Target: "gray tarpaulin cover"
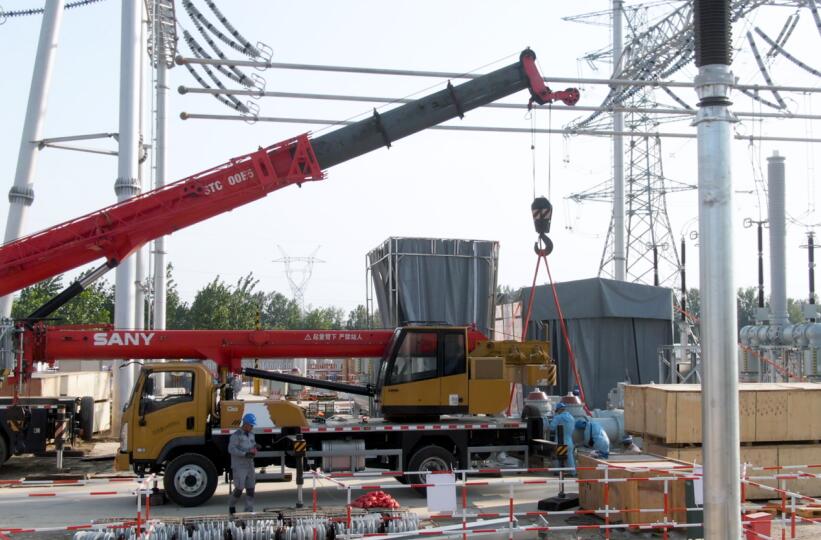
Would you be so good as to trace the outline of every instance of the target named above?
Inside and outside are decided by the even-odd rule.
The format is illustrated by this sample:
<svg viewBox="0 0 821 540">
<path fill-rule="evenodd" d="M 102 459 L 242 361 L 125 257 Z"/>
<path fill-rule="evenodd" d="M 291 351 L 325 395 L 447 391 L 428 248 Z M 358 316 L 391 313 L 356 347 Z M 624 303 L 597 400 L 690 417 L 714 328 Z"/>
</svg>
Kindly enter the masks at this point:
<svg viewBox="0 0 821 540">
<path fill-rule="evenodd" d="M 412 238 L 390 238 L 367 255 L 382 323 L 386 327 L 393 327 L 406 321 L 439 322 L 456 325 L 476 324 L 483 331 L 492 325 L 497 275 L 498 243 L 494 241 Z"/>
<path fill-rule="evenodd" d="M 606 407 L 607 392 L 618 382 L 628 380 L 633 383 L 647 383 L 658 378 L 658 346 L 672 344 L 672 323 L 673 313 L 671 289 L 597 278 L 555 284 L 589 407 Z M 569 361 L 568 352 L 563 339 L 551 288 L 546 285 L 536 287 L 529 331 L 530 338 L 551 339 L 554 358 L 558 361 L 559 391 L 566 394 L 575 384 Z M 522 312 L 526 313 L 530 291 L 529 287 L 521 289 Z"/>
</svg>

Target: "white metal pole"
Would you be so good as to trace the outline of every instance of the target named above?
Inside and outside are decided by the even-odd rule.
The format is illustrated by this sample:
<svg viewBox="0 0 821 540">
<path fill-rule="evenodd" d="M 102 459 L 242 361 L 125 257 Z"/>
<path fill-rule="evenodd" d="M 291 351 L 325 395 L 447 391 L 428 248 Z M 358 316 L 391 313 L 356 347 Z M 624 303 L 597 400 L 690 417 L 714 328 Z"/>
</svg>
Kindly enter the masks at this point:
<svg viewBox="0 0 821 540">
<path fill-rule="evenodd" d="M 733 196 L 731 166 L 731 124 L 734 120 L 729 108 L 728 94 L 734 78 L 728 64 L 701 65 L 696 81 L 696 88 L 701 101 L 696 121 L 698 138 L 698 160 L 701 306 L 703 367 L 702 419 L 704 466 L 704 522 L 705 538 L 735 540 L 740 537 L 739 434 L 736 298 L 734 278 L 733 243 Z"/>
<path fill-rule="evenodd" d="M 155 176 L 156 188 L 164 187 L 166 178 L 167 122 L 168 83 L 167 78 L 167 67 L 164 59 L 155 52 L 158 56 L 156 60 L 156 118 L 154 155 L 155 159 Z M 153 328 L 161 330 L 166 328 L 166 308 L 167 298 L 165 237 L 159 237 L 153 242 L 154 268 L 154 281 L 153 286 L 154 294 L 153 317 L 154 323 Z M 161 26 L 160 24 L 155 24 L 155 39 L 161 43 L 160 35 L 156 33 Z"/>
<path fill-rule="evenodd" d="M 625 226 L 624 222 L 625 214 L 624 157 L 623 137 L 620 133 L 624 131 L 624 119 L 623 112 L 617 110 L 613 115 L 613 129 L 616 133 L 613 137 L 613 174 L 614 190 L 613 213 L 614 269 L 614 279 L 624 282 L 626 270 L 625 239 Z M 617 78 L 620 66 L 623 49 L 622 44 L 623 40 L 622 32 L 623 0 L 612 0 L 613 35 L 613 79 Z"/>
<path fill-rule="evenodd" d="M 39 147 L 35 141 L 42 139 L 42 133 L 47 107 L 47 99 L 50 86 L 52 70 L 56 54 L 65 0 L 53 0 L 45 4 L 43 17 L 33 71 L 27 108 L 18 155 L 17 165 L 13 185 L 9 192 L 10 205 L 3 243 L 17 239 L 21 236 L 28 207 L 32 204 L 34 197 L 33 185 Z M 11 316 L 12 294 L 0 298 L 0 318 Z"/>
<path fill-rule="evenodd" d="M 138 179 L 139 139 L 139 93 L 141 33 L 141 12 L 143 3 L 131 0 L 122 0 L 121 27 L 119 141 L 118 176 L 115 185 L 115 192 L 119 201 L 125 200 L 139 193 L 140 187 Z M 134 284 L 136 273 L 134 257 L 128 257 L 117 266 L 115 280 L 115 327 L 119 329 L 130 329 L 134 327 L 135 288 Z M 134 381 L 134 366 L 123 367 L 123 362 L 118 360 L 113 365 L 114 389 L 114 397 L 112 427 L 115 433 L 119 430 L 123 406 L 130 395 Z"/>
<path fill-rule="evenodd" d="M 148 21 L 148 12 L 142 8 L 141 13 L 139 59 L 138 125 L 139 144 L 138 149 L 138 185 L 143 186 L 150 175 L 146 175 L 146 159 L 140 159 L 146 151 L 141 147 L 145 131 L 145 110 L 144 112 L 147 48 L 146 33 Z M 135 297 L 135 317 L 134 328 L 140 330 L 145 329 L 145 308 L 146 296 L 144 287 L 146 282 L 146 274 L 149 262 L 147 250 L 142 245 L 134 254 L 136 276 L 134 281 Z"/>
</svg>

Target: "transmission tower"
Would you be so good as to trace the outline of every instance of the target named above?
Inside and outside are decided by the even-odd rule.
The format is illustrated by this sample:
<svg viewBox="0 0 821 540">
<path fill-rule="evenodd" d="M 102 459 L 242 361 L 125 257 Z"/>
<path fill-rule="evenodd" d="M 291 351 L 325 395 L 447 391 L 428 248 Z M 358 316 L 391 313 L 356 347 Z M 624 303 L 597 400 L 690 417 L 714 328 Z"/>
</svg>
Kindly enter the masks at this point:
<svg viewBox="0 0 821 540">
<path fill-rule="evenodd" d="M 286 274 L 292 293 L 292 297 L 299 307 L 301 312 L 304 313 L 304 294 L 312 275 L 314 264 L 326 262 L 314 256 L 320 248 L 319 245 L 308 257 L 294 257 L 288 256 L 283 247 L 278 245 L 278 249 L 282 255 L 282 257 L 273 261 L 284 264 Z"/>
<path fill-rule="evenodd" d="M 660 137 L 649 136 L 634 137 L 625 135 L 624 185 L 625 232 L 624 251 L 625 280 L 656 285 L 672 286 L 677 278 L 680 263 L 676 240 L 670 224 L 666 199 L 668 193 L 690 190 L 697 186 L 675 181 L 666 177 L 663 169 Z M 615 58 L 610 47 L 584 55 L 583 60 L 594 67 L 597 62 L 611 60 L 613 67 L 612 78 L 640 80 L 666 78 L 691 62 L 693 56 L 692 3 L 675 4 L 655 1 L 624 7 L 622 11 L 628 31 L 620 58 Z M 612 87 L 601 107 L 652 108 L 666 108 L 655 98 L 655 89 L 627 85 Z M 570 195 L 570 199 L 576 202 L 595 201 L 614 203 L 613 176 L 604 182 L 586 191 Z M 655 114 L 630 112 L 625 115 L 624 131 L 652 133 L 661 121 Z M 611 219 L 600 263 L 599 276 L 613 277 L 615 250 L 614 212 Z M 601 111 L 572 122 L 570 127 L 578 129 L 609 128 L 613 125 L 611 119 Z M 731 7 L 731 17 L 734 22 L 767 1 L 762 0 L 735 0 Z M 607 16 L 607 11 L 568 17 L 575 22 L 598 24 Z M 673 101 L 679 107 L 692 108 L 668 88 L 662 88 L 666 98 Z M 666 115 L 664 122 L 677 119 Z"/>
</svg>

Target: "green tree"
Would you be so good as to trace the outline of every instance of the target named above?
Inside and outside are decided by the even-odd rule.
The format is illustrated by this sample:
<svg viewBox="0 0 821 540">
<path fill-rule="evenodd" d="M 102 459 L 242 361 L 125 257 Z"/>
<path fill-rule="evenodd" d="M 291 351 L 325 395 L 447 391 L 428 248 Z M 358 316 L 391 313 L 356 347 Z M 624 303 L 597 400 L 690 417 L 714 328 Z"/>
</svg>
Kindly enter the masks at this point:
<svg viewBox="0 0 821 540">
<path fill-rule="evenodd" d="M 166 267 L 166 328 L 175 330 L 182 329 L 189 329 L 193 328 L 191 320 L 190 306 L 180 298 L 177 284 L 173 276 L 173 263 L 168 263 Z"/>
<path fill-rule="evenodd" d="M 343 329 L 344 312 L 341 308 L 329 307 L 323 308 L 309 309 L 305 314 L 303 318 L 304 328 L 309 329 Z"/>
<path fill-rule="evenodd" d="M 97 281 L 50 316 L 46 324 L 109 324 L 113 322 L 114 302 L 113 287 L 105 281 Z M 18 297 L 14 299 L 12 309 L 12 318 L 21 319 L 26 317 L 62 291 L 64 287 L 62 276 L 55 276 L 23 289 Z"/>
<path fill-rule="evenodd" d="M 266 295 L 262 310 L 261 323 L 264 328 L 275 329 L 295 329 L 300 328 L 301 322 L 301 317 L 300 308 L 294 300 L 289 298 L 278 292 L 273 292 Z"/>
<path fill-rule="evenodd" d="M 737 320 L 738 328 L 745 326 L 755 324 L 755 313 L 758 306 L 758 291 L 756 287 L 748 287 L 746 288 L 739 288 L 737 292 Z"/>
<path fill-rule="evenodd" d="M 218 276 L 197 293 L 190 309 L 191 326 L 195 329 L 252 329 L 256 327 L 257 314 L 264 300 L 264 293 L 254 291 L 259 281 L 250 274 L 238 280 L 235 286 L 228 285 Z"/>
<path fill-rule="evenodd" d="M 382 323 L 379 311 L 375 310 L 373 314 L 369 316 L 366 306 L 360 304 L 350 311 L 345 322 L 345 329 L 359 329 L 380 328 Z"/>
<path fill-rule="evenodd" d="M 789 319 L 790 323 L 795 324 L 800 323 L 805 321 L 803 313 L 803 302 L 792 298 L 787 298 L 787 307 Z"/>
<path fill-rule="evenodd" d="M 63 289 L 62 280 L 62 276 L 60 275 L 42 281 L 23 289 L 18 297 L 14 298 L 12 308 L 12 318 L 17 319 L 21 319 L 26 317 L 49 300 L 55 296 Z"/>
</svg>

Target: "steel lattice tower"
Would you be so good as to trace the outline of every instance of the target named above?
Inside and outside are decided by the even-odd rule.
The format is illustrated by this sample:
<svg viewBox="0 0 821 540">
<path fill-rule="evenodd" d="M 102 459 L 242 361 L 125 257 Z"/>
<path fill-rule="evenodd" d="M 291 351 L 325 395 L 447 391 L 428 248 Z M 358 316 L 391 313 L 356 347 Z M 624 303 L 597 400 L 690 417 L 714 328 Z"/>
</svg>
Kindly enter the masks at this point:
<svg viewBox="0 0 821 540">
<path fill-rule="evenodd" d="M 285 267 L 286 277 L 289 283 L 294 301 L 298 304 L 301 313 L 304 313 L 304 294 L 312 275 L 314 264 L 325 262 L 314 256 L 319 249 L 318 246 L 311 255 L 306 257 L 294 257 L 288 256 L 282 246 L 277 246 L 282 255 L 281 259 L 277 259 L 273 262 L 283 263 Z"/>
<path fill-rule="evenodd" d="M 675 181 L 664 175 L 660 138 L 651 136 L 633 137 L 625 136 L 624 180 L 625 184 L 625 280 L 670 287 L 676 281 L 680 265 L 676 239 L 673 234 L 667 210 L 666 197 L 668 193 L 695 189 L 696 186 Z M 689 63 L 693 59 L 692 2 L 683 3 L 671 11 L 661 2 L 625 7 L 623 11 L 629 33 L 625 40 L 622 57 L 613 62 L 612 48 L 605 48 L 588 54 L 583 59 L 591 64 L 609 60 L 615 64 L 612 75 L 614 79 L 648 80 L 668 77 Z M 628 86 L 614 86 L 602 103 L 602 107 L 665 108 L 655 97 L 655 90 L 646 87 Z M 586 191 L 570 195 L 570 199 L 577 202 L 594 201 L 614 203 L 613 176 L 604 182 Z M 653 114 L 627 112 L 625 116 L 625 131 L 652 133 L 661 121 Z M 599 276 L 613 277 L 614 245 L 614 220 L 612 214 L 600 263 Z M 611 119 L 601 111 L 570 123 L 573 129 L 612 128 Z M 737 0 L 732 3 L 732 20 L 737 20 L 767 2 L 763 0 Z M 610 10 L 567 18 L 574 21 L 599 24 L 613 15 Z M 661 89 L 679 106 L 690 108 L 686 102 L 666 88 Z M 665 122 L 676 118 L 665 115 Z"/>
</svg>

